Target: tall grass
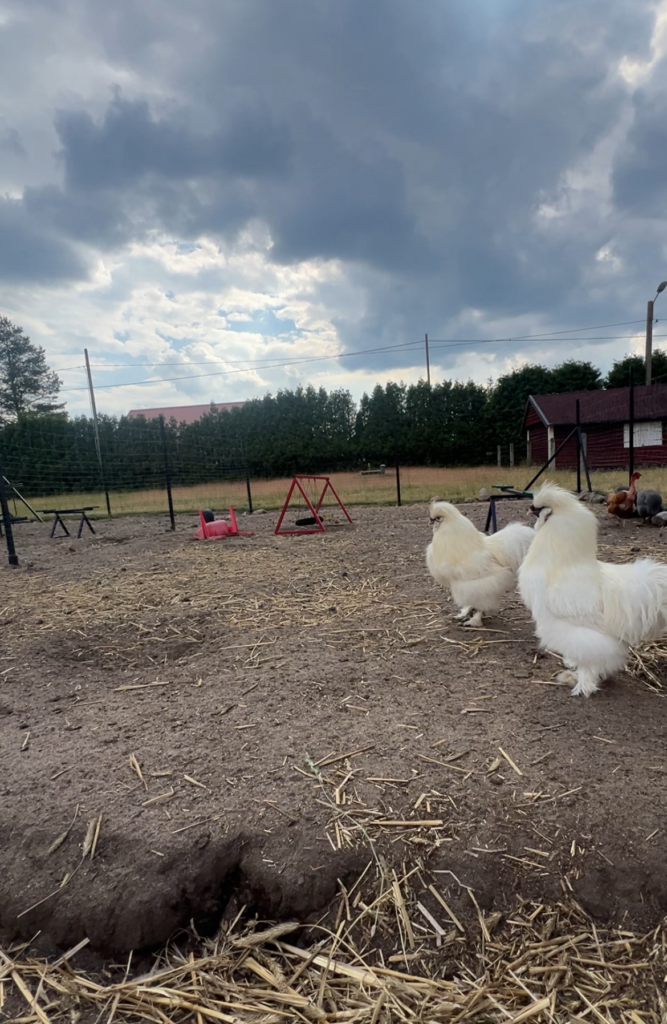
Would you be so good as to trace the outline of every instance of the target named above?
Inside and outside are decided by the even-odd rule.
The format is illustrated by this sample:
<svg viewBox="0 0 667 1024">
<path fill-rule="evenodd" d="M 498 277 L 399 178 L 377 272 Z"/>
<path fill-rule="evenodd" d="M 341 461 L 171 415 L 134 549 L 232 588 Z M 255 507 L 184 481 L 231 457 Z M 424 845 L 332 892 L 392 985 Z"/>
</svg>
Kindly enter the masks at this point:
<svg viewBox="0 0 667 1024">
<path fill-rule="evenodd" d="M 403 503 L 423 502 L 436 495 L 444 499 L 457 501 L 475 498 L 482 487 L 493 493 L 493 485 L 508 483 L 523 488 L 535 471 L 528 467 L 504 468 L 483 466 L 464 468 L 405 467 L 401 469 L 401 490 Z M 394 469 L 388 469 L 385 475 L 363 476 L 355 472 L 330 474 L 331 481 L 345 504 L 354 505 L 388 505 L 396 503 L 396 482 Z M 231 504 L 240 509 L 247 507 L 246 487 L 243 482 L 220 482 L 173 488 L 174 509 L 179 513 L 195 511 L 200 508 L 209 507 L 219 512 Z M 168 507 L 164 489 L 147 489 L 128 492 L 111 492 L 112 514 L 164 513 Z M 286 497 L 290 482 L 289 477 L 269 480 L 253 480 L 252 485 L 253 507 L 270 510 L 280 508 Z M 102 491 L 62 495 L 44 495 L 30 500 L 35 508 L 97 506 L 96 515 L 104 515 L 105 501 Z M 654 489 L 667 496 L 667 467 L 643 470 L 641 486 Z M 593 488 L 605 492 L 627 481 L 627 473 L 618 472 L 596 472 L 593 476 Z M 572 489 L 577 485 L 575 472 L 555 471 L 543 475 L 562 486 Z M 317 485 L 309 484 L 306 490 L 313 501 Z"/>
</svg>

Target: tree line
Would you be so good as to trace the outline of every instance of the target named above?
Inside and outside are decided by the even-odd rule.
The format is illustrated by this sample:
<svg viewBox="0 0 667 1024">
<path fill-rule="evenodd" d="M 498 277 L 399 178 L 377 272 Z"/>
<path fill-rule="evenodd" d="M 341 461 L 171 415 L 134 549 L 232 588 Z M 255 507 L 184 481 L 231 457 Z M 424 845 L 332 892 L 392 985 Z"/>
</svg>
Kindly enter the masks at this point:
<svg viewBox="0 0 667 1024">
<path fill-rule="evenodd" d="M 159 421 L 99 416 L 99 443 L 107 486 L 112 490 L 131 490 L 164 485 L 165 461 L 174 485 L 187 485 L 228 478 L 253 478 L 365 468 L 367 464 L 440 465 L 476 465 L 495 461 L 497 446 L 514 445 L 517 462 L 525 456 L 524 411 L 529 394 L 593 390 L 626 385 L 632 370 L 634 381 L 643 381 L 643 358 L 631 355 L 616 363 L 606 378 L 589 362 L 569 360 L 552 369 L 539 365 L 526 365 L 484 385 L 471 382 L 445 381 L 434 385 L 393 383 L 378 385 L 357 404 L 348 391 L 309 387 L 278 391 L 229 410 L 214 410 L 194 424 L 165 423 L 163 431 Z M 102 479 L 93 421 L 88 417 L 69 417 L 56 403 L 60 383 L 43 356 L 15 326 L 0 317 L 0 459 L 6 476 L 28 496 L 100 490 Z M 653 356 L 653 379 L 667 381 L 667 355 L 658 349 Z M 5 353 L 13 347 L 21 350 L 9 366 Z"/>
<path fill-rule="evenodd" d="M 430 386 L 423 381 L 410 385 L 390 382 L 376 387 L 356 404 L 348 391 L 309 387 L 269 394 L 228 411 L 214 409 L 194 424 L 165 423 L 163 434 L 159 421 L 99 416 L 99 440 L 107 485 L 113 490 L 130 490 L 163 486 L 165 452 L 173 485 L 185 485 L 225 479 L 257 478 L 364 468 L 368 465 L 475 465 L 495 461 L 497 445 L 514 445 L 517 462 L 526 454 L 522 421 L 528 395 L 593 389 L 621 384 L 625 370 L 619 363 L 605 381 L 590 363 L 568 361 L 552 370 L 529 364 L 485 386 L 471 382 L 446 381 Z M 89 417 L 70 417 L 62 413 L 25 411 L 0 427 L 0 455 L 6 476 L 29 495 L 99 490 L 102 482 L 93 422 Z"/>
</svg>

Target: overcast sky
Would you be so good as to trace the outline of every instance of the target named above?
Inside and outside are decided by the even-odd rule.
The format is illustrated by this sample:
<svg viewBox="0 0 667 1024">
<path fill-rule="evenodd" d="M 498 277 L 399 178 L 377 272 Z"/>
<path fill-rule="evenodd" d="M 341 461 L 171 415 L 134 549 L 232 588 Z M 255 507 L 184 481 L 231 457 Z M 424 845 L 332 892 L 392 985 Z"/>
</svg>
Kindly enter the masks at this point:
<svg viewBox="0 0 667 1024">
<path fill-rule="evenodd" d="M 301 383 L 348 387 L 356 397 L 386 379 L 414 381 L 425 375 L 422 337 L 469 344 L 432 346 L 432 378 L 489 379 L 523 362 L 587 358 L 603 368 L 641 345 L 646 304 L 667 269 L 667 0 L 418 0 L 69 0 L 0 0 L 0 309 L 40 344 L 61 375 L 70 412 L 88 412 L 81 367 L 83 347 L 89 348 L 101 410 L 120 414 L 134 407 L 243 399 Z M 147 379 L 188 376 L 195 378 L 142 386 Z M 527 337 L 581 329 L 549 340 Z"/>
</svg>

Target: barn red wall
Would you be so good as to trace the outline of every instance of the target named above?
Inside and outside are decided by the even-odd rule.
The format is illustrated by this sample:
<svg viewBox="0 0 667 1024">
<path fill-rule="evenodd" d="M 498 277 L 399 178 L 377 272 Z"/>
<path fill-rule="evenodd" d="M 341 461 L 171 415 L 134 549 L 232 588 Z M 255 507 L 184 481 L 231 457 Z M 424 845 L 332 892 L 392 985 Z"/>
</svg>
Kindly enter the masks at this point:
<svg viewBox="0 0 667 1024">
<path fill-rule="evenodd" d="M 623 424 L 591 426 L 585 429 L 587 441 L 586 442 L 587 460 L 590 468 L 620 468 L 628 466 L 629 454 L 629 449 L 623 447 Z M 635 458 L 640 450 L 635 449 Z"/>
<path fill-rule="evenodd" d="M 586 436 L 587 460 L 590 468 L 605 469 L 627 468 L 629 459 L 629 449 L 623 446 L 623 423 L 617 424 L 596 424 L 585 426 L 581 429 Z M 537 465 L 544 464 L 548 458 L 548 437 L 547 428 L 540 422 L 529 424 L 526 420 L 530 435 L 532 462 Z M 660 446 L 635 447 L 634 454 L 635 466 L 667 465 L 667 442 Z M 576 469 L 577 461 L 577 443 L 574 436 L 565 446 L 555 460 L 555 468 L 566 470 Z M 555 443 L 556 448 L 564 441 L 572 428 L 568 426 L 559 426 L 554 429 Z M 667 433 L 663 425 L 663 443 Z"/>
<path fill-rule="evenodd" d="M 556 457 L 554 466 L 558 469 L 576 469 L 577 461 L 578 445 L 576 435 L 569 439 L 560 453 Z M 554 432 L 555 438 L 555 450 L 561 445 L 572 431 L 572 427 L 566 426 L 560 426 L 555 428 Z"/>
<path fill-rule="evenodd" d="M 586 429 L 587 439 L 587 458 L 591 467 L 604 468 L 626 468 L 629 460 L 629 448 L 624 447 L 623 440 L 623 423 L 611 425 L 601 425 L 597 427 L 590 427 Z M 667 464 L 667 444 L 653 446 L 639 446 L 634 448 L 634 458 L 635 466 L 648 465 L 662 465 Z M 663 425 L 663 443 L 665 440 L 665 431 Z"/>
<path fill-rule="evenodd" d="M 538 423 L 529 426 L 531 458 L 531 462 L 538 465 L 543 464 L 548 459 L 548 448 L 547 429 L 540 420 Z"/>
<path fill-rule="evenodd" d="M 629 449 L 623 445 L 623 424 L 609 424 L 589 425 L 582 428 L 586 438 L 586 446 L 587 460 L 590 468 L 605 469 L 626 468 L 629 460 Z M 635 466 L 648 465 L 667 465 L 667 443 L 659 446 L 635 447 L 634 452 Z M 574 437 L 556 459 L 558 469 L 576 469 L 577 447 Z M 556 428 L 556 445 L 567 435 L 567 428 Z M 663 442 L 665 433 L 663 426 Z"/>
</svg>

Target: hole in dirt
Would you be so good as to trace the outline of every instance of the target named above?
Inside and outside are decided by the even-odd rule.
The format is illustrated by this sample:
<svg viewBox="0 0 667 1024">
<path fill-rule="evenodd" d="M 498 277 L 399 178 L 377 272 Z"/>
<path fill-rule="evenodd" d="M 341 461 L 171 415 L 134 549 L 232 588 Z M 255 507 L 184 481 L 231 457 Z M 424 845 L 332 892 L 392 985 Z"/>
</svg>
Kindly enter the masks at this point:
<svg viewBox="0 0 667 1024">
<path fill-rule="evenodd" d="M 239 835 L 216 842 L 204 837 L 187 849 L 176 850 L 156 865 L 155 861 L 136 856 L 135 851 L 117 846 L 114 859 L 92 870 L 90 874 L 79 873 L 59 898 L 42 903 L 18 917 L 25 907 L 2 907 L 0 913 L 0 934 L 11 941 L 32 939 L 39 932 L 38 948 L 46 953 L 71 948 L 87 936 L 91 953 L 111 958 L 126 958 L 130 951 L 148 952 L 162 947 L 180 931 L 194 925 L 196 933 L 206 938 L 215 934 L 222 920 L 231 920 L 238 915 L 276 921 L 295 920 L 307 925 L 335 899 L 339 881 L 347 886 L 366 868 L 367 859 L 360 850 L 320 855 L 316 870 L 298 854 L 304 843 L 297 843 L 278 860 L 276 853 L 268 864 L 259 838 Z"/>
</svg>

